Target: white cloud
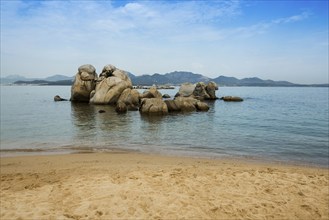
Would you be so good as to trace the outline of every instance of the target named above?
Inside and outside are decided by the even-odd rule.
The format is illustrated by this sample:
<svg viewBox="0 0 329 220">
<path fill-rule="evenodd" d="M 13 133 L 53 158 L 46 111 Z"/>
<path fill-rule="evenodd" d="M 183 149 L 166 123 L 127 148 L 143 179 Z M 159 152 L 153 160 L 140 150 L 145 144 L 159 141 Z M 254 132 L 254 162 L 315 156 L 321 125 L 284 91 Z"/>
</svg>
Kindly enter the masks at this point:
<svg viewBox="0 0 329 220">
<path fill-rule="evenodd" d="M 305 12 L 302 13 L 298 15 L 295 15 L 288 17 L 276 19 L 271 22 L 275 24 L 287 23 L 291 23 L 301 21 L 306 19 L 309 18 L 310 14 L 311 13 Z"/>
<path fill-rule="evenodd" d="M 74 74 L 78 66 L 87 63 L 92 63 L 99 71 L 106 63 L 111 63 L 136 74 L 141 74 L 158 72 L 163 73 L 175 70 L 182 70 L 193 71 L 214 76 L 221 74 L 237 74 L 244 71 L 251 73 L 253 66 L 257 70 L 257 62 L 262 62 L 263 57 L 271 56 L 271 50 L 263 51 L 258 41 L 269 42 L 274 45 L 273 48 L 278 47 L 270 36 L 272 28 L 295 24 L 311 17 L 309 13 L 303 13 L 284 18 L 272 19 L 264 19 L 250 23 L 246 23 L 239 20 L 243 13 L 243 9 L 239 1 L 136 1 L 128 3 L 104 1 L 1 1 L 1 74 L 26 74 L 26 76 L 39 76 L 43 74 Z M 244 68 L 241 64 L 249 60 Z M 260 36 L 269 37 L 265 41 Z"/>
<path fill-rule="evenodd" d="M 233 28 L 227 31 L 227 33 L 231 36 L 229 37 L 236 36 L 246 38 L 252 37 L 258 35 L 267 33 L 269 29 L 276 25 L 291 23 L 298 22 L 306 19 L 310 17 L 310 13 L 305 12 L 301 13 L 301 14 L 283 18 L 281 18 L 273 20 L 265 21 L 247 26 L 241 27 Z"/>
</svg>

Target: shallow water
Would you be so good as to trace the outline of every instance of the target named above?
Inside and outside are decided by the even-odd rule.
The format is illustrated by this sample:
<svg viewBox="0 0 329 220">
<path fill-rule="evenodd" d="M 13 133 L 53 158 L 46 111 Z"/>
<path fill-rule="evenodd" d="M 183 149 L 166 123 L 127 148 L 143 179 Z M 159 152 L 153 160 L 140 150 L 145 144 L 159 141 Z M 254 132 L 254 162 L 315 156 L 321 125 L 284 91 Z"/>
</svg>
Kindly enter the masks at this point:
<svg viewBox="0 0 329 220">
<path fill-rule="evenodd" d="M 16 152 L 68 152 L 77 150 L 96 151 L 118 149 L 186 156 L 207 157 L 238 157 L 306 164 L 329 167 L 328 163 L 329 149 L 329 113 L 328 88 L 315 88 L 305 87 L 301 88 L 255 87 L 220 87 L 216 96 L 236 95 L 245 99 L 242 103 L 224 102 L 220 100 L 209 102 L 210 110 L 206 112 L 198 112 L 182 114 L 175 113 L 164 116 L 143 116 L 137 111 L 132 111 L 125 114 L 117 114 L 111 106 L 100 105 L 78 104 L 67 102 L 54 102 L 53 97 L 57 94 L 65 98 L 70 98 L 70 86 L 1 86 L 1 155 Z M 167 93 L 173 97 L 178 89 L 173 90 L 159 90 L 162 94 Z M 97 113 L 102 109 L 105 113 Z"/>
</svg>

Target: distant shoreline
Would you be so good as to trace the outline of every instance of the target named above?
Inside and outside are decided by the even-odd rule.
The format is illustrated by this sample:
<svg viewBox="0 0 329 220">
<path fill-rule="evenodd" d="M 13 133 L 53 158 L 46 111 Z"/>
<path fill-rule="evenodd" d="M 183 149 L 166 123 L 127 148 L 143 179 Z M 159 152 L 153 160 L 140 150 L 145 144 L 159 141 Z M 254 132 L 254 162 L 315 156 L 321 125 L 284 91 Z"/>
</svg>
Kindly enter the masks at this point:
<svg viewBox="0 0 329 220">
<path fill-rule="evenodd" d="M 131 80 L 133 85 L 138 86 L 150 86 L 155 85 L 178 86 L 184 83 L 188 82 L 194 84 L 198 82 L 204 82 L 206 83 L 212 81 L 216 83 L 220 86 L 234 86 L 238 87 L 242 86 L 277 87 L 329 87 L 329 83 L 320 83 L 302 84 L 294 83 L 287 81 L 278 81 L 267 79 L 268 80 L 261 79 L 257 77 L 251 77 L 239 79 L 238 78 L 225 76 L 222 75 L 215 78 L 211 78 L 203 75 L 190 72 L 182 71 L 175 71 L 169 73 L 161 74 L 145 75 L 137 76 L 131 73 L 127 72 L 127 73 Z M 45 78 L 26 78 L 22 76 L 16 75 L 12 75 L 5 77 L 1 78 L 1 84 L 9 84 L 46 85 L 72 85 L 75 76 L 70 77 L 63 75 L 56 75 Z"/>
<path fill-rule="evenodd" d="M 162 152 L 154 152 L 150 153 L 145 151 L 116 147 L 112 147 L 103 149 L 94 148 L 90 146 L 70 145 L 66 146 L 50 148 L 27 148 L 5 149 L 0 149 L 0 158 L 30 157 L 37 156 L 35 157 L 44 156 L 60 155 L 83 154 L 113 154 L 118 153 L 127 154 L 150 155 L 161 157 L 173 157 L 208 160 L 216 160 L 220 161 L 225 160 L 234 161 L 238 161 L 242 163 L 263 164 L 278 166 L 306 167 L 314 169 L 329 169 L 329 166 L 321 164 L 310 163 L 304 162 L 290 161 L 286 161 L 278 159 L 275 160 L 267 157 L 256 157 L 231 155 L 219 156 L 211 156 L 200 153 L 201 154 L 194 154 L 189 155 L 168 153 Z"/>
<path fill-rule="evenodd" d="M 37 80 L 33 80 L 35 81 L 19 81 L 12 83 L 4 83 L 0 85 L 2 86 L 71 86 L 73 81 L 69 80 L 51 81 Z M 229 84 L 219 84 L 220 87 L 329 87 L 329 84 L 303 84 L 283 85 L 274 85 L 254 84 L 239 85 Z M 168 84 L 170 85 L 164 84 L 156 84 L 156 86 L 160 89 L 172 89 L 176 86 L 180 86 L 180 84 L 175 85 L 173 84 Z M 143 84 L 139 85 L 134 85 L 133 87 L 137 89 L 146 89 L 151 87 L 153 85 L 144 84 L 146 85 Z"/>
</svg>

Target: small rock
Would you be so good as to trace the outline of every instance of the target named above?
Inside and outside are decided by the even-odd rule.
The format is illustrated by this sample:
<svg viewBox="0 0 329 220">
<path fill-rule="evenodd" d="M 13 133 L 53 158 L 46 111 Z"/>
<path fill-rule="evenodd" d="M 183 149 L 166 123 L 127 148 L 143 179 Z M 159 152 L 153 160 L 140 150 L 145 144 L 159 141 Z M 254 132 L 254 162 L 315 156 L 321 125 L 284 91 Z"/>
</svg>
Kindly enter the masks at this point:
<svg viewBox="0 0 329 220">
<path fill-rule="evenodd" d="M 164 98 L 171 98 L 170 95 L 166 94 L 165 94 L 161 97 Z"/>
<path fill-rule="evenodd" d="M 243 99 L 239 97 L 235 96 L 223 96 L 225 97 L 221 97 L 220 99 L 226 101 L 239 102 L 243 101 Z"/>
<path fill-rule="evenodd" d="M 105 113 L 107 111 L 103 110 L 100 110 L 97 112 L 101 113 Z"/>
<path fill-rule="evenodd" d="M 54 101 L 67 101 L 67 99 L 64 99 L 62 98 L 58 95 L 57 94 L 54 98 Z"/>
</svg>

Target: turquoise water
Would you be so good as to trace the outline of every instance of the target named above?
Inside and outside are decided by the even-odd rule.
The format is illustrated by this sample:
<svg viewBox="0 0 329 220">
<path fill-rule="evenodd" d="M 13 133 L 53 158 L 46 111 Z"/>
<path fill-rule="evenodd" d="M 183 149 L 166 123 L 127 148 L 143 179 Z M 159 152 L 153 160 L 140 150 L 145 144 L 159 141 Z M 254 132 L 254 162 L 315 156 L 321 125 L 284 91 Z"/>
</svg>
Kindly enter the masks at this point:
<svg viewBox="0 0 329 220">
<path fill-rule="evenodd" d="M 70 86 L 1 86 L 1 154 L 25 152 L 63 153 L 78 150 L 106 151 L 117 148 L 127 150 L 133 150 L 150 153 L 160 153 L 174 155 L 200 157 L 225 157 L 259 159 L 269 161 L 295 163 L 329 167 L 328 163 L 329 151 L 329 105 L 328 88 L 311 88 L 243 87 L 220 87 L 216 96 L 235 95 L 245 98 L 244 102 L 234 103 L 219 101 L 209 102 L 210 110 L 206 112 L 196 112 L 184 114 L 170 114 L 166 116 L 158 117 L 141 116 L 138 110 L 118 115 L 111 106 L 100 106 L 85 104 L 75 104 L 68 102 L 54 102 L 53 97 L 57 94 L 65 98 L 70 98 Z M 177 90 L 160 90 L 161 94 L 167 93 L 172 96 L 178 91 Z M 101 109 L 107 113 L 97 113 Z"/>
</svg>

